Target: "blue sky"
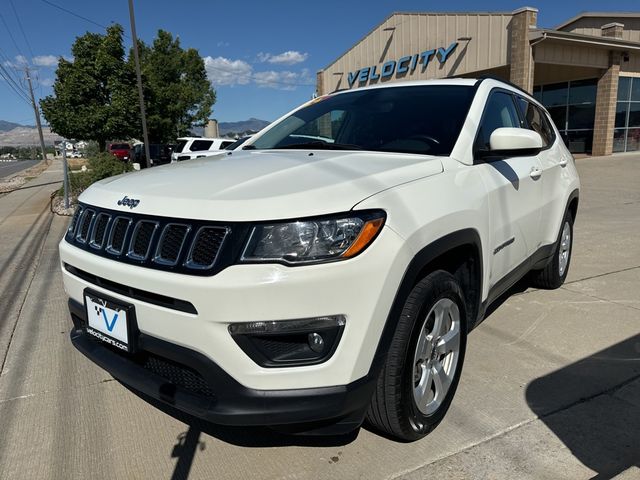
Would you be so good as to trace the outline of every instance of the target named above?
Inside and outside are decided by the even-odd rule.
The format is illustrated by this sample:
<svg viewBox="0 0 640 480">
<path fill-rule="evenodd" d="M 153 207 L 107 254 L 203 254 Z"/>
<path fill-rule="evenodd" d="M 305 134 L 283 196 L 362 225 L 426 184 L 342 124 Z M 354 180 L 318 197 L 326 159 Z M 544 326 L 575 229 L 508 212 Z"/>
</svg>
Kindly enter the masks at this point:
<svg viewBox="0 0 640 480">
<path fill-rule="evenodd" d="M 539 8 L 538 26 L 552 27 L 582 11 L 638 11 L 637 0 L 563 2 L 553 1 L 537 1 L 532 3 L 490 0 L 480 3 L 476 1 L 438 2 L 411 0 L 333 1 L 313 2 L 283 0 L 230 2 L 219 2 L 200 0 L 135 0 L 138 37 L 149 44 L 159 28 L 165 29 L 180 37 L 183 47 L 195 47 L 205 59 L 208 72 L 219 97 L 212 116 L 220 121 L 237 121 L 254 117 L 270 121 L 310 98 L 314 91 L 316 71 L 328 65 L 394 11 L 511 11 L 526 4 Z M 68 56 L 74 39 L 87 31 L 102 32 L 102 28 L 56 8 L 46 2 L 51 2 L 102 25 L 121 23 L 129 34 L 128 0 L 93 1 L 81 0 L 0 0 L 0 60 L 11 69 L 26 61 L 36 70 L 37 84 L 36 93 L 39 98 L 50 94 L 58 56 Z M 32 108 L 9 89 L 6 82 L 0 79 L 0 119 L 26 124 L 34 124 Z M 13 7 L 22 22 L 16 21 Z M 28 42 L 23 37 L 20 22 Z M 125 38 L 128 48 L 131 39 Z"/>
</svg>

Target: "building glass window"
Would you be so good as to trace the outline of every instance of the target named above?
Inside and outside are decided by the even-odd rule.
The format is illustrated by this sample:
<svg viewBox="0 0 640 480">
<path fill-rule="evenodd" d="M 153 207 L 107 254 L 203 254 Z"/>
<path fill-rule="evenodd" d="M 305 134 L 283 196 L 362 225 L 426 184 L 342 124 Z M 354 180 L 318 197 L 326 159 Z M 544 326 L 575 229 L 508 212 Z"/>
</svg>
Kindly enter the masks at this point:
<svg viewBox="0 0 640 480">
<path fill-rule="evenodd" d="M 640 78 L 636 77 L 619 77 L 615 122 L 615 129 L 613 133 L 613 152 L 628 152 L 640 150 L 640 117 Z"/>
<path fill-rule="evenodd" d="M 541 99 L 541 103 L 546 107 L 553 121 L 563 136 L 568 142 L 568 148 L 573 153 L 590 153 L 592 148 L 593 131 L 595 119 L 595 106 L 597 90 L 597 79 L 587 79 L 540 86 L 534 87 L 534 98 Z"/>
</svg>

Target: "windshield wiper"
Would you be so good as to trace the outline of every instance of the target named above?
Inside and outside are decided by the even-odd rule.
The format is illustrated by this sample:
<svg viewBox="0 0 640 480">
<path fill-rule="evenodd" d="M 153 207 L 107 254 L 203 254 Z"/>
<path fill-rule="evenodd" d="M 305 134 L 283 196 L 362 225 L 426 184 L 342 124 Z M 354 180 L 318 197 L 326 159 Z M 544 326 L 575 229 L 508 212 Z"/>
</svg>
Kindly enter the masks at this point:
<svg viewBox="0 0 640 480">
<path fill-rule="evenodd" d="M 311 142 L 299 143 L 291 144 L 274 148 L 281 149 L 309 149 L 332 150 L 363 150 L 363 148 L 359 146 L 350 144 L 333 143 L 318 141 L 313 141 Z"/>
</svg>

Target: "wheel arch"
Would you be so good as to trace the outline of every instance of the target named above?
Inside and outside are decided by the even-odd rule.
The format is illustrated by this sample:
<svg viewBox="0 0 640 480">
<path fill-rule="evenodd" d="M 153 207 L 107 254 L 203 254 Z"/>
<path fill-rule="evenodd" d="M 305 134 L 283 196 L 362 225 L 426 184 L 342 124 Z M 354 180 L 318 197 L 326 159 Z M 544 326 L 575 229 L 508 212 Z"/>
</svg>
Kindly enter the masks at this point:
<svg viewBox="0 0 640 480">
<path fill-rule="evenodd" d="M 481 239 L 477 230 L 469 228 L 456 231 L 446 235 L 434 241 L 416 253 L 406 269 L 385 322 L 372 365 L 371 369 L 376 370 L 375 375 L 383 364 L 396 328 L 397 321 L 402 311 L 405 300 L 415 285 L 430 272 L 440 269 L 447 271 L 452 274 L 461 285 L 467 305 L 467 328 L 469 332 L 478 322 L 481 311 L 483 268 Z"/>
</svg>

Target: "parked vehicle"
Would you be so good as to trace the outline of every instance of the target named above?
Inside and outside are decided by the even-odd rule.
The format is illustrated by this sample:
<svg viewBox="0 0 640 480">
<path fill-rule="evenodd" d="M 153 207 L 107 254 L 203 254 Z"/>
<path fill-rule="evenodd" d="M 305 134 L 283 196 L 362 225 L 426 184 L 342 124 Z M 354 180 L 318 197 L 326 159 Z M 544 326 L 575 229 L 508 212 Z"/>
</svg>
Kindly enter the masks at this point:
<svg viewBox="0 0 640 480">
<path fill-rule="evenodd" d="M 119 159 L 123 161 L 130 161 L 131 157 L 131 146 L 126 143 L 110 143 L 108 146 L 107 151 L 111 154 L 115 156 Z"/>
<path fill-rule="evenodd" d="M 172 146 L 167 144 L 149 144 L 149 150 L 151 161 L 151 166 L 156 166 L 166 164 L 171 162 Z M 144 145 L 143 143 L 138 143 L 133 146 L 132 156 L 133 162 L 139 163 L 142 169 L 146 167 L 146 157 Z"/>
<path fill-rule="evenodd" d="M 336 93 L 312 100 L 260 132 L 245 149 L 234 150 L 216 161 L 194 160 L 171 170 L 147 170 L 97 182 L 83 192 L 77 212 L 59 249 L 73 325 L 71 340 L 77 349 L 125 384 L 163 403 L 211 422 L 232 425 L 265 425 L 290 432 L 342 433 L 356 428 L 365 420 L 385 434 L 404 441 L 417 440 L 435 428 L 447 412 L 460 378 L 468 332 L 482 320 L 487 308 L 523 276 L 539 288 L 557 288 L 565 281 L 570 263 L 580 184 L 574 162 L 544 107 L 523 90 L 495 79 L 451 79 L 381 85 Z"/>
<path fill-rule="evenodd" d="M 215 151 L 226 148 L 230 144 L 234 143 L 234 139 L 222 138 L 212 138 L 190 137 L 178 138 L 175 148 L 171 156 L 172 162 L 184 160 L 192 158 L 191 152 Z M 179 158 L 181 156 L 184 158 Z"/>
</svg>

